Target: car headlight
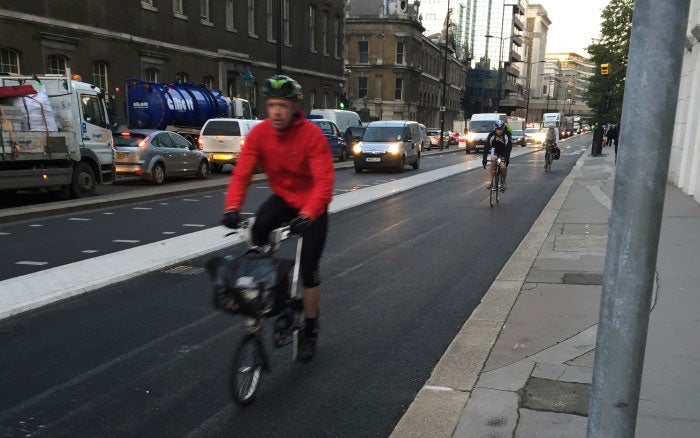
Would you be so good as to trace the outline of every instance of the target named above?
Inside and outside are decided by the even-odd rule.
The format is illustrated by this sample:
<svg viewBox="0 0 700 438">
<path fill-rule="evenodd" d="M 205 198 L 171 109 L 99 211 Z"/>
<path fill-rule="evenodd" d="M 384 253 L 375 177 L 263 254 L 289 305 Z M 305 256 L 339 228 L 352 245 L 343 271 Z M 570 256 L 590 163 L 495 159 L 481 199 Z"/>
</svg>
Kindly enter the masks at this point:
<svg viewBox="0 0 700 438">
<path fill-rule="evenodd" d="M 393 155 L 395 155 L 399 153 L 399 144 L 397 143 L 393 143 L 387 148 L 387 152 Z"/>
<path fill-rule="evenodd" d="M 362 143 L 360 142 L 358 142 L 353 145 L 352 150 L 354 154 L 358 155 L 362 153 Z"/>
<path fill-rule="evenodd" d="M 475 134 L 470 132 L 470 133 L 467 134 L 467 140 L 471 142 L 472 140 L 473 142 L 476 136 L 475 135 Z"/>
</svg>

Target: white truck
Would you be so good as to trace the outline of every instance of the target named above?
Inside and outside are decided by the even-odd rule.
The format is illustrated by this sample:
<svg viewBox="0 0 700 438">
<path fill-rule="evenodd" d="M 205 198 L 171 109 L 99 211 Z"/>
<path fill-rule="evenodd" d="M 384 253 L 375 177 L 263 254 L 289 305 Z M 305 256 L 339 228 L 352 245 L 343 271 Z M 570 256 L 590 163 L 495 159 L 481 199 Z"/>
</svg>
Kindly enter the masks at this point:
<svg viewBox="0 0 700 438">
<path fill-rule="evenodd" d="M 22 76 L 16 75 L 0 76 L 0 191 L 5 194 L 28 189 L 46 189 L 58 192 L 60 198 L 81 197 L 92 194 L 98 184 L 105 184 L 114 182 L 114 150 L 107 109 L 102 91 L 96 86 L 72 79 L 69 71 L 64 75 Z"/>
<path fill-rule="evenodd" d="M 466 153 L 470 153 L 472 150 L 476 151 L 480 149 L 483 150 L 485 141 L 487 136 L 494 128 L 496 120 L 508 121 L 505 113 L 482 113 L 480 114 L 473 114 L 469 123 L 469 128 L 466 140 Z"/>
</svg>

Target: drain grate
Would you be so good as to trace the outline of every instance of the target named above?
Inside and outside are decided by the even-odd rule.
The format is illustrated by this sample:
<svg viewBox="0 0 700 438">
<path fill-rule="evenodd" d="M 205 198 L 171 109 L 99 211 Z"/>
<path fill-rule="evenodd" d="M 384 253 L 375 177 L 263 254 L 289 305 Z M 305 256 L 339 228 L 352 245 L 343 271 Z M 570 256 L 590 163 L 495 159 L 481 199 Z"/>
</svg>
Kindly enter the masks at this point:
<svg viewBox="0 0 700 438">
<path fill-rule="evenodd" d="M 206 271 L 205 268 L 201 267 L 182 265 L 177 265 L 179 266 L 174 266 L 162 271 L 162 272 L 170 274 L 193 275 L 198 275 L 203 273 Z"/>
</svg>

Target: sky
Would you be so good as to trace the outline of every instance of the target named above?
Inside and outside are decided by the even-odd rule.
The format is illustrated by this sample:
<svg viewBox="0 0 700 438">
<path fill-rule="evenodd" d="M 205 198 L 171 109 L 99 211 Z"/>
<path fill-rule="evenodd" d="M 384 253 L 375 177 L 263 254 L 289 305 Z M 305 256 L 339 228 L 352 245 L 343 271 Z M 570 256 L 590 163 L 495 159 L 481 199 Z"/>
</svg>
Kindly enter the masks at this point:
<svg viewBox="0 0 700 438">
<path fill-rule="evenodd" d="M 530 0 L 529 4 L 540 4 L 545 8 L 552 23 L 549 28 L 546 52 L 576 52 L 586 56 L 585 47 L 591 44 L 591 38 L 598 37 L 600 32 L 601 14 L 602 9 L 608 4 L 610 0 Z"/>
</svg>

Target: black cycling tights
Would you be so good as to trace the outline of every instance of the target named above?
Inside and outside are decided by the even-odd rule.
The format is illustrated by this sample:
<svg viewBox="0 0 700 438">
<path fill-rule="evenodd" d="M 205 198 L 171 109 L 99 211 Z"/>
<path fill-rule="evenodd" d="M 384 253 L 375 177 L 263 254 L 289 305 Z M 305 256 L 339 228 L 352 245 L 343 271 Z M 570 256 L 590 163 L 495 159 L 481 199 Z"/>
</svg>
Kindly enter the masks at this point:
<svg viewBox="0 0 700 438">
<path fill-rule="evenodd" d="M 325 212 L 311 223 L 304 233 L 301 254 L 300 267 L 302 283 L 305 288 L 312 288 L 320 285 L 319 261 L 325 244 L 328 224 L 328 214 Z M 299 214 L 299 210 L 292 208 L 278 195 L 272 195 L 258 209 L 252 231 L 253 240 L 256 245 L 266 244 L 271 231 L 290 221 Z"/>
</svg>

